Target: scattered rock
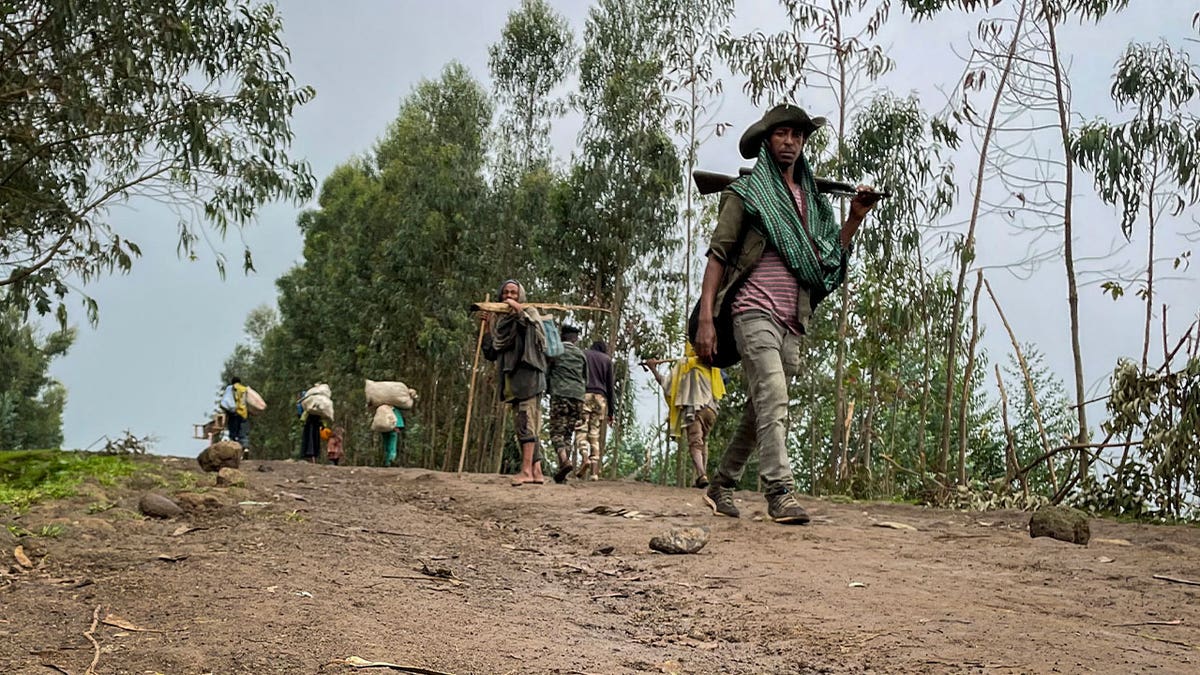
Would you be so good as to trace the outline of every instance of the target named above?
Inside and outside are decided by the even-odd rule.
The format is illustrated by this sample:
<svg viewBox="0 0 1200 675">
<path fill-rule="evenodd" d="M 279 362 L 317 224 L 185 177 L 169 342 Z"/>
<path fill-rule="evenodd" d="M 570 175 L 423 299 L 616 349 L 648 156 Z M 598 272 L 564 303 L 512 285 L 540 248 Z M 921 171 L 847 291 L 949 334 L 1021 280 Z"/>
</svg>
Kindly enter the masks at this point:
<svg viewBox="0 0 1200 675">
<path fill-rule="evenodd" d="M 183 510 L 180 506 L 170 499 L 162 495 L 155 493 L 145 493 L 139 501 L 139 509 L 144 515 L 159 518 L 172 518 L 183 514 Z"/>
<path fill-rule="evenodd" d="M 258 472 L 270 472 L 274 470 L 268 465 L 264 464 L 259 464 L 257 468 Z"/>
<path fill-rule="evenodd" d="M 673 528 L 665 534 L 653 537 L 649 543 L 650 549 L 668 554 L 690 554 L 699 552 L 707 543 L 709 536 L 708 528 L 698 527 L 686 527 L 684 528 Z"/>
<path fill-rule="evenodd" d="M 1059 540 L 1080 545 L 1086 545 L 1090 538 L 1090 530 L 1088 522 L 1088 517 L 1084 512 L 1067 507 L 1057 506 L 1042 507 L 1031 516 L 1029 524 L 1030 537 L 1049 537 Z"/>
<path fill-rule="evenodd" d="M 186 512 L 214 511 L 220 509 L 224 504 L 219 498 L 214 495 L 205 493 L 205 494 L 186 492 L 175 494 L 174 499 Z"/>
<path fill-rule="evenodd" d="M 604 545 L 597 548 L 593 550 L 592 555 L 605 556 L 611 555 L 614 551 L 615 547 L 611 545 Z"/>
<path fill-rule="evenodd" d="M 216 472 L 225 467 L 238 469 L 242 458 L 242 446 L 235 441 L 226 440 L 215 443 L 201 452 L 197 459 L 202 469 L 207 472 Z"/>
<path fill-rule="evenodd" d="M 216 482 L 218 486 L 225 487 L 241 487 L 245 485 L 246 481 L 245 474 L 236 468 L 224 467 L 219 469 Z"/>
</svg>

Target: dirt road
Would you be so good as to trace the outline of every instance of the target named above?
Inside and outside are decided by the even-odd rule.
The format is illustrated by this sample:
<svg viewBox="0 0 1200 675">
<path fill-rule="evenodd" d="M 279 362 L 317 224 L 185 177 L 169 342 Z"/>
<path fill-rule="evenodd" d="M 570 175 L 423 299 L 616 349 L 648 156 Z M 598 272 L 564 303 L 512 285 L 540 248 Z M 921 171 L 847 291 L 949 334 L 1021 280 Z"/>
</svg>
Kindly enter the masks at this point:
<svg viewBox="0 0 1200 675">
<path fill-rule="evenodd" d="M 78 497 L 0 516 L 4 563 L 0 568 L 0 673 L 84 673 L 94 660 L 96 674 L 348 673 L 347 656 L 447 673 L 1083 673 L 1200 673 L 1200 587 L 1152 578 L 1200 579 L 1200 529 L 1092 522 L 1093 543 L 1086 547 L 1027 537 L 1025 513 L 964 513 L 885 504 L 841 504 L 804 499 L 815 519 L 808 527 L 786 527 L 759 520 L 765 502 L 754 493 L 739 493 L 742 519 L 714 518 L 703 505 L 699 491 L 610 482 L 512 488 L 500 477 L 270 462 L 246 464 L 247 488 L 218 488 L 188 460 L 157 460 L 167 468 L 157 483 L 142 477 L 121 488 L 89 487 Z M 674 525 L 708 526 L 711 540 L 698 555 L 668 556 L 650 552 L 647 540 Z M 136 514 L 137 497 L 151 487 L 188 504 L 188 514 L 172 520 L 143 519 Z M 32 570 L 11 554 L 21 544 Z M 913 530 L 878 527 L 879 522 L 899 523 Z M 12 530 L 58 536 L 12 536 Z"/>
</svg>

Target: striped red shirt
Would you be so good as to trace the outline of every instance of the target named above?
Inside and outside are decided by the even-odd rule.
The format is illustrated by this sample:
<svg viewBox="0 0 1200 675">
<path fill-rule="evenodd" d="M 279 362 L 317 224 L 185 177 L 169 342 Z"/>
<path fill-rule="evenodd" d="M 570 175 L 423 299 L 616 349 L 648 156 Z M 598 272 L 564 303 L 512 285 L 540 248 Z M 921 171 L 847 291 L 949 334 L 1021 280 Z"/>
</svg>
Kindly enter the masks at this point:
<svg viewBox="0 0 1200 675">
<path fill-rule="evenodd" d="M 738 292 L 731 307 L 732 314 L 737 315 L 749 311 L 764 311 L 791 332 L 798 335 L 803 333 L 797 314 L 797 303 L 800 292 L 800 284 L 774 248 L 767 244 L 761 257 Z M 807 218 L 807 206 L 802 189 L 797 186 L 790 186 L 793 196 L 802 218 Z"/>
</svg>

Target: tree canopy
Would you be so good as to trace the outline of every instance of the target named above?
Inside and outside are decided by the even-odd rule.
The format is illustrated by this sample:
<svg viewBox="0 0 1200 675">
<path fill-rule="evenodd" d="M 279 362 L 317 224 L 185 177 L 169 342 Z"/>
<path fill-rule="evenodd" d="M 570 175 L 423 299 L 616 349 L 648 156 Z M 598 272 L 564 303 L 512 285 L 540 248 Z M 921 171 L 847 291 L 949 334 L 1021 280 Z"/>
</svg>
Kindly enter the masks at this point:
<svg viewBox="0 0 1200 675">
<path fill-rule="evenodd" d="M 0 284 L 6 302 L 23 311 L 56 312 L 65 325 L 67 295 L 103 273 L 129 271 L 141 250 L 109 208 L 132 199 L 150 199 L 170 204 L 178 214 L 179 254 L 193 257 L 204 236 L 204 222 L 220 236 L 251 221 L 260 205 L 281 198 L 304 201 L 315 185 L 307 163 L 290 155 L 292 113 L 315 95 L 311 88 L 298 85 L 287 71 L 290 55 L 281 37 L 282 23 L 273 5 L 244 0 L 199 0 L 179 4 L 146 0 L 33 0 L 5 7 L 0 18 L 0 212 Z M 94 322 L 98 307 L 84 294 L 88 315 Z M 240 263 L 249 270 L 253 263 L 248 249 Z M 224 274 L 225 257 L 217 252 L 217 267 Z"/>
</svg>

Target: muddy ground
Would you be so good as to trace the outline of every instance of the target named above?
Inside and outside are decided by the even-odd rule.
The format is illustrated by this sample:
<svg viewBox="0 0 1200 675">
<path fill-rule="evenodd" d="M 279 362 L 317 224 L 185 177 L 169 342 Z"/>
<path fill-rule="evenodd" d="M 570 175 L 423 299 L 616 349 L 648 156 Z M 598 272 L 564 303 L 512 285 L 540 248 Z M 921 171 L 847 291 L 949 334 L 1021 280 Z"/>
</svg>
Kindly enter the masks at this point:
<svg viewBox="0 0 1200 675">
<path fill-rule="evenodd" d="M 389 673 L 347 666 L 351 656 L 446 673 L 1197 673 L 1200 664 L 1200 587 L 1154 579 L 1153 575 L 1200 580 L 1200 528 L 1131 525 L 1093 519 L 1091 544 L 1085 547 L 1027 536 L 1027 515 L 1016 512 L 962 513 L 899 505 L 802 500 L 816 517 L 809 527 L 785 527 L 761 520 L 764 502 L 757 493 L 740 493 L 741 520 L 712 517 L 698 490 L 609 482 L 511 488 L 502 477 L 269 462 L 244 464 L 246 488 L 219 488 L 189 460 L 149 459 L 165 465 L 164 479 L 140 475 L 121 488 L 86 487 L 77 498 L 0 514 L 4 562 L 0 567 L 0 673 L 85 673 L 94 660 L 94 673 Z M 669 556 L 650 552 L 647 540 L 674 525 L 710 527 L 711 541 L 698 555 Z M 137 497 L 151 487 L 188 503 L 189 513 L 168 521 L 138 516 Z M 589 512 L 600 506 L 637 512 L 611 516 Z M 879 522 L 903 523 L 916 530 L 881 528 Z M 20 544 L 32 569 L 12 554 Z"/>
</svg>

